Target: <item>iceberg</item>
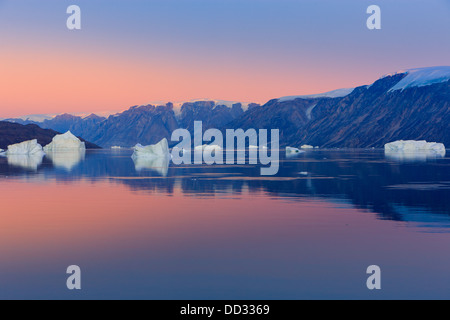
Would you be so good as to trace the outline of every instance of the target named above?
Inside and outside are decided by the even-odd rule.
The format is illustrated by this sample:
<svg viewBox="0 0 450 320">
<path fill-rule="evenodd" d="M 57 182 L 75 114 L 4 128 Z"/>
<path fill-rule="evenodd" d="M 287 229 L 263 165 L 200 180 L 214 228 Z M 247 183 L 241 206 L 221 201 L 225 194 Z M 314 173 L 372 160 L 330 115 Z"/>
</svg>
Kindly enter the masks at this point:
<svg viewBox="0 0 450 320">
<path fill-rule="evenodd" d="M 428 142 L 424 140 L 419 141 L 411 140 L 400 140 L 386 144 L 385 145 L 385 155 L 389 158 L 402 161 L 407 160 L 418 160 L 424 161 L 429 158 L 444 157 L 446 153 L 445 145 L 441 143 L 432 142 Z"/>
<path fill-rule="evenodd" d="M 40 143 L 39 145 L 36 139 L 32 140 L 26 141 L 16 144 L 15 144 L 8 146 L 8 151 L 7 149 L 6 154 L 7 156 L 16 155 L 37 155 L 35 156 L 45 155 L 45 154 Z"/>
<path fill-rule="evenodd" d="M 397 141 L 385 144 L 385 151 L 392 152 L 405 151 L 405 152 L 428 151 L 436 153 L 441 153 L 446 151 L 444 144 L 440 143 L 432 142 L 428 142 L 424 140 L 418 141 L 412 140 L 408 140 L 404 141 L 402 140 Z"/>
<path fill-rule="evenodd" d="M 53 138 L 51 143 L 44 147 L 44 151 L 48 153 L 53 152 L 62 152 L 80 150 L 85 150 L 85 143 L 80 140 L 69 131 L 63 134 L 57 135 Z"/>
<path fill-rule="evenodd" d="M 111 149 L 115 150 L 120 149 L 122 148 L 119 146 L 111 146 Z"/>
<path fill-rule="evenodd" d="M 141 144 L 137 144 L 134 148 L 134 152 L 132 156 L 133 159 L 142 158 L 148 158 L 169 157 L 170 159 L 170 153 L 168 145 L 168 142 L 166 138 L 165 138 L 155 145 L 143 146 Z"/>
<path fill-rule="evenodd" d="M 135 166 L 136 171 L 140 171 L 144 169 L 149 169 L 155 171 L 163 176 L 167 176 L 170 158 L 171 158 L 167 139 L 164 138 L 158 143 L 154 145 L 144 146 L 137 144 L 134 148 L 134 152 L 132 156 Z"/>
<path fill-rule="evenodd" d="M 302 144 L 301 149 L 314 149 L 314 147 L 310 145 L 305 145 L 307 144 L 303 145 Z"/>
</svg>

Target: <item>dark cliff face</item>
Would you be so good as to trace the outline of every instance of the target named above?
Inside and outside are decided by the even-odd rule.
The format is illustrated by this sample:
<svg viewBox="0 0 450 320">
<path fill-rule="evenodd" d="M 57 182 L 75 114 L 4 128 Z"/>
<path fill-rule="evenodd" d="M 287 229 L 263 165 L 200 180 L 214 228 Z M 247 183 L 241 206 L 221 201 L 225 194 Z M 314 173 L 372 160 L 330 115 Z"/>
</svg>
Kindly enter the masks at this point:
<svg viewBox="0 0 450 320">
<path fill-rule="evenodd" d="M 239 118 L 229 123 L 221 129 L 233 128 L 235 129 L 240 128 L 246 130 L 251 128 L 258 129 L 280 129 L 280 141 L 288 141 L 292 140 L 293 135 L 300 127 L 304 127 L 308 121 L 308 117 L 309 109 L 317 103 L 317 99 L 296 99 L 296 100 L 277 103 L 277 100 L 272 100 L 263 106 L 261 107 L 257 107 L 249 108 L 247 112 Z"/>
<path fill-rule="evenodd" d="M 38 143 L 45 146 L 51 142 L 54 136 L 61 133 L 48 129 L 43 129 L 36 125 L 32 124 L 25 125 L 3 121 L 0 121 L 0 148 L 6 150 L 8 146 L 14 144 L 30 140 L 37 139 Z M 80 138 L 85 144 L 87 149 L 96 149 L 100 147 L 85 140 Z"/>
<path fill-rule="evenodd" d="M 449 124 L 450 116 L 450 81 L 421 87 L 416 87 L 390 92 L 388 91 L 403 78 L 406 74 L 399 74 L 380 79 L 370 86 L 356 87 L 351 94 L 340 98 L 321 98 L 309 99 L 299 98 L 289 101 L 280 102 L 276 99 L 270 101 L 262 107 L 249 109 L 242 117 L 230 123 L 229 127 L 246 129 L 253 128 L 280 129 L 280 142 L 282 146 L 290 145 L 299 147 L 304 144 L 331 148 L 335 147 L 346 148 L 383 147 L 385 143 L 397 140 L 424 140 L 441 142 L 450 146 Z"/>
<path fill-rule="evenodd" d="M 160 106 L 156 107 L 150 105 L 133 107 L 122 113 L 110 117 L 93 128 L 90 132 L 86 132 L 86 136 L 88 137 L 103 147 L 119 146 L 126 147 L 131 147 L 138 143 L 145 145 L 157 143 L 164 138 L 170 139 L 172 133 L 178 126 L 173 109 L 172 103 L 165 106 Z"/>
<path fill-rule="evenodd" d="M 312 120 L 303 127 L 299 129 L 289 142 L 299 145 L 305 143 L 327 147 L 383 147 L 386 143 L 398 140 L 420 140 L 435 141 L 450 145 L 449 125 L 450 115 L 450 81 L 443 83 L 426 86 L 388 92 L 392 84 L 397 83 L 405 75 L 397 75 L 379 80 L 369 87 L 361 87 L 354 90 L 349 96 L 333 101 L 324 101 L 315 107 L 312 113 Z"/>
</svg>

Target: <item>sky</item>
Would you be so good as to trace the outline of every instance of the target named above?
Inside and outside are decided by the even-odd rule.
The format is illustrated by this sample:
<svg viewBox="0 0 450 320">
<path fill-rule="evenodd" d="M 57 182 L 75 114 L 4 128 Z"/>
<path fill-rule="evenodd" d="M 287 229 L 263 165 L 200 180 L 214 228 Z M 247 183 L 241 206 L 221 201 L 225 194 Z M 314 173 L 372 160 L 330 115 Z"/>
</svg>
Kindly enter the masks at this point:
<svg viewBox="0 0 450 320">
<path fill-rule="evenodd" d="M 341 88 L 348 88 L 372 83 L 382 75 L 405 69 L 431 66 L 450 65 L 450 0 L 254 0 L 23 0 L 0 0 L 0 118 L 19 116 L 31 114 L 84 113 L 125 110 L 131 106 L 144 104 L 154 101 L 186 101 L 194 99 L 212 99 L 264 103 L 271 99 L 284 96 L 319 93 Z M 370 30 L 366 27 L 367 7 L 373 3 L 381 7 L 381 30 Z M 77 4 L 81 9 L 81 30 L 67 30 L 67 6 Z"/>
</svg>

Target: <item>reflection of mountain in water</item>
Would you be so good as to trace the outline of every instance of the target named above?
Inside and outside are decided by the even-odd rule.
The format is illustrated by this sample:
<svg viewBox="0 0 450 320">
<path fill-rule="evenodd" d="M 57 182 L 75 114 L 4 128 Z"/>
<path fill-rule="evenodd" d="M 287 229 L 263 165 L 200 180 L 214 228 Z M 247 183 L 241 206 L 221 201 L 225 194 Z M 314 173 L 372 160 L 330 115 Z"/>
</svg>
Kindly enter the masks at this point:
<svg viewBox="0 0 450 320">
<path fill-rule="evenodd" d="M 403 221 L 422 221 L 425 225 L 427 220 L 445 221 L 447 227 L 450 220 L 450 162 L 448 158 L 422 162 L 404 163 L 386 159 L 382 150 L 370 151 L 311 151 L 297 157 L 282 160 L 279 174 L 275 177 L 260 177 L 260 168 L 256 166 L 242 165 L 231 166 L 223 165 L 219 166 L 193 165 L 171 166 L 148 164 L 149 170 L 136 170 L 144 167 L 133 163 L 130 150 L 112 151 L 88 151 L 85 160 L 79 163 L 70 172 L 57 170 L 49 163 L 44 162 L 37 171 L 46 178 L 67 181 L 81 179 L 95 180 L 106 179 L 129 186 L 133 190 L 173 194 L 176 187 L 181 189 L 184 194 L 196 196 L 238 195 L 247 190 L 251 192 L 265 192 L 275 198 L 299 200 L 309 197 L 332 199 L 339 199 L 350 202 L 358 208 L 378 213 L 380 219 Z M 0 159 L 0 174 L 23 175 L 21 171 L 10 167 L 4 160 Z M 163 167 L 162 171 L 154 170 Z"/>
</svg>

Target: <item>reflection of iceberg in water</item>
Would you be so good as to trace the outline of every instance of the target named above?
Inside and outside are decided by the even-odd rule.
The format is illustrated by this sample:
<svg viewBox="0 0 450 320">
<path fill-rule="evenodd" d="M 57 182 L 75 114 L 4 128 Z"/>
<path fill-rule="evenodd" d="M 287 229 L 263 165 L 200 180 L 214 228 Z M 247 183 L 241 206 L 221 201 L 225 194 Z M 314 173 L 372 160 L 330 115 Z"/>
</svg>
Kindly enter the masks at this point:
<svg viewBox="0 0 450 320">
<path fill-rule="evenodd" d="M 12 154 L 7 156 L 8 165 L 13 166 L 20 167 L 22 168 L 31 170 L 36 171 L 38 167 L 42 164 L 42 162 L 44 155 L 43 153 L 36 153 L 38 154 L 26 155 L 16 155 Z"/>
<path fill-rule="evenodd" d="M 168 173 L 169 163 L 170 158 L 166 156 L 162 157 L 155 157 L 151 158 L 145 157 L 133 157 L 133 159 L 135 166 L 136 171 L 140 171 L 146 169 L 152 170 L 156 172 L 162 176 L 167 176 Z"/>
<path fill-rule="evenodd" d="M 68 171 L 70 171 L 79 163 L 85 159 L 85 149 L 77 149 L 69 151 L 63 151 L 49 152 L 47 155 L 53 163 L 55 167 L 62 168 Z"/>
<path fill-rule="evenodd" d="M 437 159 L 445 157 L 445 150 L 441 152 L 430 151 L 392 151 L 386 150 L 385 153 L 386 158 L 394 161 L 403 162 L 425 162 L 428 160 Z"/>
</svg>

